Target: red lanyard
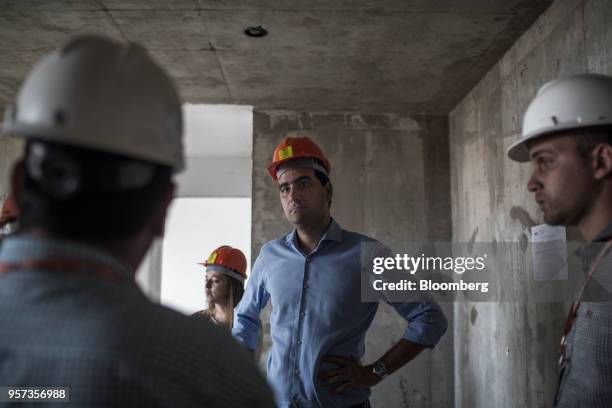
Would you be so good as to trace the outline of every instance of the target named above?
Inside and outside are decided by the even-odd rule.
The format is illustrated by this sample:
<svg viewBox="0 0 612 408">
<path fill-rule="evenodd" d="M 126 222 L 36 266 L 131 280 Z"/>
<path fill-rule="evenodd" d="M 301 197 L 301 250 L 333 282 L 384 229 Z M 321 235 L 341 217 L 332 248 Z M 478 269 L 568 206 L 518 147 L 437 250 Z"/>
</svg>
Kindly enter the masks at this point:
<svg viewBox="0 0 612 408">
<path fill-rule="evenodd" d="M 0 262 L 0 275 L 7 274 L 14 271 L 33 270 L 38 270 L 50 272 L 80 273 L 88 275 L 96 275 L 105 280 L 113 282 L 126 282 L 136 284 L 133 280 L 123 276 L 109 266 L 92 261 L 88 261 L 64 259 L 26 259 L 16 262 Z"/>
<path fill-rule="evenodd" d="M 573 302 L 565 323 L 564 330 L 564 334 L 562 337 L 559 349 L 561 355 L 559 361 L 559 365 L 562 365 L 565 361 L 565 353 L 567 340 L 567 336 L 570 332 L 572 328 L 586 288 L 590 282 L 599 265 L 612 245 L 612 240 L 611 238 L 599 253 L 597 257 L 592 264 L 590 271 L 582 286 L 576 301 Z"/>
</svg>

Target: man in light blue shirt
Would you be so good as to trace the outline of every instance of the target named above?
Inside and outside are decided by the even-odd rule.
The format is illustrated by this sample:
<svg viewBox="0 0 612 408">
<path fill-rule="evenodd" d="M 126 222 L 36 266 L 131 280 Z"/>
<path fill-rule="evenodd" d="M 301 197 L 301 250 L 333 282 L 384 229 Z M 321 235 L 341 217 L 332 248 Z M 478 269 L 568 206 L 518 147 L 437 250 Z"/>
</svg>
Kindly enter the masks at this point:
<svg viewBox="0 0 612 408">
<path fill-rule="evenodd" d="M 370 388 L 411 360 L 424 349 L 435 346 L 447 328 L 447 321 L 436 302 L 390 303 L 409 324 L 401 340 L 373 364 L 362 366 L 360 360 L 365 352 L 364 338 L 377 310 L 378 302 L 361 302 L 361 262 L 363 245 L 382 245 L 372 238 L 342 229 L 329 213 L 333 191 L 329 178 L 331 167 L 320 148 L 308 138 L 287 138 L 275 149 L 273 161 L 267 170 L 278 185 L 284 214 L 296 229 L 287 236 L 271 241 L 263 246 L 251 272 L 244 297 L 236 309 L 233 335 L 248 349 L 254 350 L 257 346 L 261 324 L 259 314 L 268 302 L 272 302 L 271 327 L 272 345 L 268 359 L 267 374 L 280 407 L 369 407 Z"/>
</svg>

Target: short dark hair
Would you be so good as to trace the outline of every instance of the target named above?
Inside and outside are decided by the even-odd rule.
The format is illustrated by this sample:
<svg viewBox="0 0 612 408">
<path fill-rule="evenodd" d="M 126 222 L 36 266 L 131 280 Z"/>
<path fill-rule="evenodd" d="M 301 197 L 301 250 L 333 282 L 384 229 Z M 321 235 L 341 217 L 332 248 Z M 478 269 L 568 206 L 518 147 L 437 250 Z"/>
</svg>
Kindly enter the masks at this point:
<svg viewBox="0 0 612 408">
<path fill-rule="evenodd" d="M 315 175 L 318 180 L 319 180 L 323 187 L 327 187 L 329 183 L 329 188 L 331 188 L 332 189 L 332 193 L 333 195 L 333 188 L 330 181 L 329 177 L 324 173 L 318 170 L 314 170 Z M 329 207 L 331 208 L 332 200 L 331 198 L 328 202 Z"/>
<path fill-rule="evenodd" d="M 20 229 L 40 228 L 56 236 L 92 242 L 101 242 L 128 238 L 136 234 L 150 218 L 171 182 L 172 171 L 170 167 L 156 164 L 116 154 L 44 141 L 30 140 L 25 146 L 24 171 L 17 199 L 20 212 Z M 144 170 L 145 178 L 126 186 L 126 179 L 135 179 L 125 176 L 125 169 L 139 171 Z M 36 153 L 43 150 L 45 154 Z"/>
<path fill-rule="evenodd" d="M 330 181 L 328 176 L 322 172 L 318 170 L 314 170 L 315 175 L 317 178 L 321 183 L 324 188 L 329 182 Z"/>
<path fill-rule="evenodd" d="M 612 126 L 603 126 L 599 127 L 595 127 L 582 129 L 571 132 L 577 136 L 577 148 L 580 155 L 585 158 L 594 150 L 596 146 L 602 143 L 612 145 Z"/>
</svg>

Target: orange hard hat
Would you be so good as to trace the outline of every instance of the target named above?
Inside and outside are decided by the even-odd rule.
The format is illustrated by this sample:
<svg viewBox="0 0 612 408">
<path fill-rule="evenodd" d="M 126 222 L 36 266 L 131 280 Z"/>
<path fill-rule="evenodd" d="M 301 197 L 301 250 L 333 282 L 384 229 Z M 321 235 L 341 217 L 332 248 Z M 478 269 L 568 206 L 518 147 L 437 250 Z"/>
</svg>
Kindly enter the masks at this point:
<svg viewBox="0 0 612 408">
<path fill-rule="evenodd" d="M 243 282 L 246 278 L 246 268 L 247 264 L 245 255 L 239 249 L 224 245 L 214 250 L 206 260 L 198 264 L 206 266 L 207 270 L 216 271 L 237 279 Z"/>
<path fill-rule="evenodd" d="M 328 175 L 331 173 L 331 165 L 318 145 L 313 142 L 309 137 L 287 137 L 274 149 L 273 159 L 271 164 L 267 166 L 267 170 L 270 175 L 275 181 L 278 180 L 277 172 L 280 165 L 288 161 L 300 158 L 313 158 L 319 160 L 322 164 Z"/>
<path fill-rule="evenodd" d="M 18 208 L 16 202 L 14 195 L 11 190 L 6 197 L 3 204 L 0 215 L 0 224 L 3 224 L 14 221 L 18 218 L 19 214 Z"/>
</svg>

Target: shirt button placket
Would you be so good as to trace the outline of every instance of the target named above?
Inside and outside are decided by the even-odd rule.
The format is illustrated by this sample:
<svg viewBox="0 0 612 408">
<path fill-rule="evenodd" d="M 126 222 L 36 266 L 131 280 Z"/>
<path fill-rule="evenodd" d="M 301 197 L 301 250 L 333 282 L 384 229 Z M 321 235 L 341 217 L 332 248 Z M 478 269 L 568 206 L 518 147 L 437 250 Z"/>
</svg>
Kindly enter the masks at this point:
<svg viewBox="0 0 612 408">
<path fill-rule="evenodd" d="M 311 260 L 311 256 L 306 256 L 305 259 L 303 278 L 303 287 L 304 291 L 308 286 L 306 282 L 308 278 L 309 272 L 309 264 Z M 303 302 L 304 302 L 304 294 L 302 290 L 301 302 L 300 303 L 300 308 L 301 312 L 299 313 L 300 319 L 300 326 L 303 326 L 302 325 L 302 319 L 305 315 L 305 311 L 304 310 L 305 306 Z M 301 331 L 301 327 L 300 327 L 299 331 Z"/>
<path fill-rule="evenodd" d="M 304 306 L 304 294 L 302 290 L 302 292 L 299 307 L 300 312 L 298 322 L 296 336 L 297 351 L 294 355 L 296 360 L 294 362 L 295 366 L 293 372 L 294 376 L 297 377 L 300 375 L 299 365 L 301 350 L 302 339 L 301 341 L 300 338 L 302 334 L 303 326 L 303 319 L 305 315 Z M 308 276 L 309 270 L 310 257 L 306 257 L 305 259 L 303 275 L 303 288 L 307 287 L 306 281 Z M 293 400 L 293 407 L 300 408 L 299 402 L 296 396 Z"/>
</svg>

